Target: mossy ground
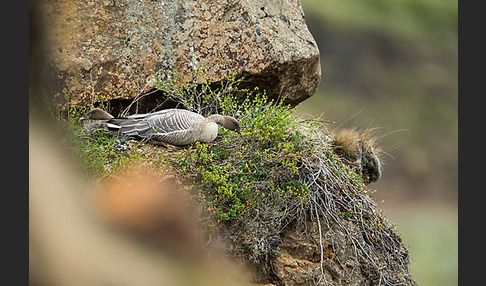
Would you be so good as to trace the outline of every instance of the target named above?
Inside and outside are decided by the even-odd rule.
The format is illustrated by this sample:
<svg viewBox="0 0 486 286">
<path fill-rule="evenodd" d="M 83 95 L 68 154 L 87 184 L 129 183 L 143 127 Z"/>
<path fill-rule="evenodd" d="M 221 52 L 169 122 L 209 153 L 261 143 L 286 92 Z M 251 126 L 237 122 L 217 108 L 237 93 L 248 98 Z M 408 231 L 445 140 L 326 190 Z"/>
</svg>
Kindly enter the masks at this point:
<svg viewBox="0 0 486 286">
<path fill-rule="evenodd" d="M 68 117 L 61 120 L 67 131 L 67 137 L 81 161 L 88 178 L 104 177 L 132 163 L 138 163 L 159 172 L 171 172 L 186 186 L 184 190 L 194 198 L 201 210 L 200 223 L 208 234 L 222 237 L 232 254 L 265 273 L 272 276 L 272 262 L 279 254 L 279 245 L 283 231 L 291 225 L 308 217 L 312 218 L 320 233 L 321 265 L 317 281 L 326 281 L 325 269 L 321 266 L 328 253 L 335 253 L 343 244 L 333 242 L 329 249 L 324 249 L 324 232 L 346 234 L 346 244 L 354 245 L 354 261 L 365 266 L 370 281 L 378 282 L 411 284 L 408 272 L 408 254 L 392 224 L 383 217 L 370 196 L 362 177 L 355 172 L 348 160 L 334 152 L 333 136 L 322 122 L 299 118 L 291 114 L 294 110 L 278 101 L 271 101 L 261 92 L 244 90 L 249 96 L 244 100 L 230 99 L 237 86 L 238 80 L 231 84 L 222 85 L 222 89 L 213 89 L 208 85 L 202 88 L 194 89 L 203 100 L 184 106 L 191 110 L 204 110 L 208 113 L 219 112 L 237 117 L 242 127 L 242 135 L 220 128 L 220 133 L 213 143 L 199 143 L 177 148 L 154 146 L 147 143 L 131 141 L 125 146 L 119 144 L 116 137 L 112 137 L 100 131 L 90 134 L 85 134 L 78 119 L 85 110 L 70 113 Z M 166 84 L 164 88 L 181 91 L 175 83 Z M 182 92 L 177 96 L 187 96 Z"/>
</svg>

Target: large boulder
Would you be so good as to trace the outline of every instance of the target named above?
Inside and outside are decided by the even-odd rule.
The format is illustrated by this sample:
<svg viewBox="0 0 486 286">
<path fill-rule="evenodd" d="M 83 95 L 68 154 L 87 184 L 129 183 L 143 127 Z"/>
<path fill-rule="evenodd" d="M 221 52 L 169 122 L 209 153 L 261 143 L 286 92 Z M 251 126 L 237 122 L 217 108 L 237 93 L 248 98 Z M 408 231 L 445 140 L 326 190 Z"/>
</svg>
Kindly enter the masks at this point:
<svg viewBox="0 0 486 286">
<path fill-rule="evenodd" d="M 100 101 L 116 99 L 132 99 L 139 94 L 153 89 L 152 80 L 155 74 L 166 75 L 172 72 L 178 73 L 183 80 L 201 82 L 208 80 L 214 82 L 225 81 L 230 75 L 245 76 L 245 86 L 258 86 L 266 91 L 270 98 L 285 97 L 288 103 L 295 105 L 313 95 L 320 81 L 321 75 L 318 48 L 305 23 L 305 17 L 299 0 L 276 1 L 256 0 L 183 1 L 95 0 L 72 1 L 66 0 L 43 0 L 35 13 L 39 12 L 43 20 L 43 36 L 46 41 L 45 52 L 49 68 L 44 75 L 44 82 L 52 88 L 51 93 L 58 98 L 68 99 L 71 105 L 78 106 L 88 105 Z M 204 69 L 205 73 L 193 73 L 198 68 Z"/>
</svg>

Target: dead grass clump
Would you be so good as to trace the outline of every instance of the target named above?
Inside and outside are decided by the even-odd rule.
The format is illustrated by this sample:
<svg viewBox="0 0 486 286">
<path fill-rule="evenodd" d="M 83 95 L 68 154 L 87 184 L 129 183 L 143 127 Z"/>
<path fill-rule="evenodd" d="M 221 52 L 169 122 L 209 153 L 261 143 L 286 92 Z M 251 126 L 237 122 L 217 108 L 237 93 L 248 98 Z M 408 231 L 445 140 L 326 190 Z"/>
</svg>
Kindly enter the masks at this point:
<svg viewBox="0 0 486 286">
<path fill-rule="evenodd" d="M 373 136 L 371 129 L 360 130 L 352 129 L 337 129 L 332 132 L 333 139 L 331 143 L 334 147 L 334 152 L 339 155 L 341 155 L 347 160 L 349 165 L 353 166 L 354 170 L 363 177 L 363 180 L 366 184 L 377 181 L 382 175 L 382 165 L 380 157 L 382 153 L 381 149 L 377 145 L 378 137 Z"/>
<path fill-rule="evenodd" d="M 311 189 L 307 207 L 308 206 L 321 234 L 320 246 L 323 247 L 324 233 L 324 225 L 327 232 L 325 236 L 336 237 L 344 235 L 343 239 L 332 239 L 332 253 L 339 253 L 339 249 L 346 244 L 353 245 L 355 262 L 360 265 L 372 284 L 393 285 L 407 285 L 414 284 L 408 269 L 409 259 L 408 252 L 398 235 L 394 230 L 394 226 L 385 218 L 370 195 L 362 177 L 347 165 L 347 159 L 336 155 L 333 151 L 334 147 L 323 134 L 321 130 L 313 129 L 308 129 L 307 136 L 314 146 L 319 146 L 311 156 L 303 158 L 301 179 Z M 321 269 L 322 273 L 320 281 L 325 279 L 323 264 L 325 251 L 321 247 Z M 345 265 L 345 261 L 341 261 L 338 254 L 335 258 L 340 265 Z M 356 138 L 357 134 L 353 132 L 346 132 L 352 138 Z"/>
</svg>

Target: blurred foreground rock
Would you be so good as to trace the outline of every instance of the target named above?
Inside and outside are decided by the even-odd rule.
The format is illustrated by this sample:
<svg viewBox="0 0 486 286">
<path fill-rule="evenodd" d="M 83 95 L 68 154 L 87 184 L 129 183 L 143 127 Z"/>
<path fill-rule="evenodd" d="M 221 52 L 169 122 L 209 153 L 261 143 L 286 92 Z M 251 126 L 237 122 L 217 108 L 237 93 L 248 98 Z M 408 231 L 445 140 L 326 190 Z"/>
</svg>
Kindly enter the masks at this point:
<svg viewBox="0 0 486 286">
<path fill-rule="evenodd" d="M 320 81 L 321 73 L 318 48 L 306 25 L 303 11 L 299 1 L 238 0 L 202 1 L 138 1 L 132 0 L 78 1 L 59 0 L 55 1 L 38 1 L 40 5 L 34 12 L 43 17 L 42 28 L 46 42 L 45 51 L 49 72 L 43 73 L 44 79 L 56 97 L 76 106 L 88 105 L 100 101 L 116 99 L 132 99 L 139 94 L 153 89 L 150 82 L 154 74 L 167 75 L 174 71 L 185 80 L 220 82 L 233 75 L 246 77 L 244 84 L 249 87 L 257 86 L 266 90 L 270 98 L 286 97 L 287 102 L 295 105 L 309 97 L 315 92 Z M 201 67 L 207 71 L 193 79 L 194 71 Z"/>
</svg>

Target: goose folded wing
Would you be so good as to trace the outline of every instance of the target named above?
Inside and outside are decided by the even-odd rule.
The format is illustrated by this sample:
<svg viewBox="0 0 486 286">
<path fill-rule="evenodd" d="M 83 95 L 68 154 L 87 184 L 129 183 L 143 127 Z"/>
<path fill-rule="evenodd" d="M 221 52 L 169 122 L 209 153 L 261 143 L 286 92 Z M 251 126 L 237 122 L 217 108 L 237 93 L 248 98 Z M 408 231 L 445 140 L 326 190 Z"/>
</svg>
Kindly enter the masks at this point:
<svg viewBox="0 0 486 286">
<path fill-rule="evenodd" d="M 191 128 L 204 120 L 202 116 L 192 113 L 187 112 L 184 110 L 175 110 L 172 112 L 151 116 L 148 121 L 151 126 L 152 133 L 151 135 L 151 139 L 170 143 L 174 143 L 179 142 L 186 141 L 186 139 L 191 140 L 186 136 L 189 136 Z"/>
<path fill-rule="evenodd" d="M 182 110 L 163 110 L 149 114 L 131 115 L 124 119 L 111 120 L 110 123 L 114 124 L 119 133 L 123 135 L 139 139 L 144 139 L 144 138 L 167 142 L 177 140 L 184 135 L 195 123 L 200 122 L 204 119 L 202 116 Z"/>
</svg>

